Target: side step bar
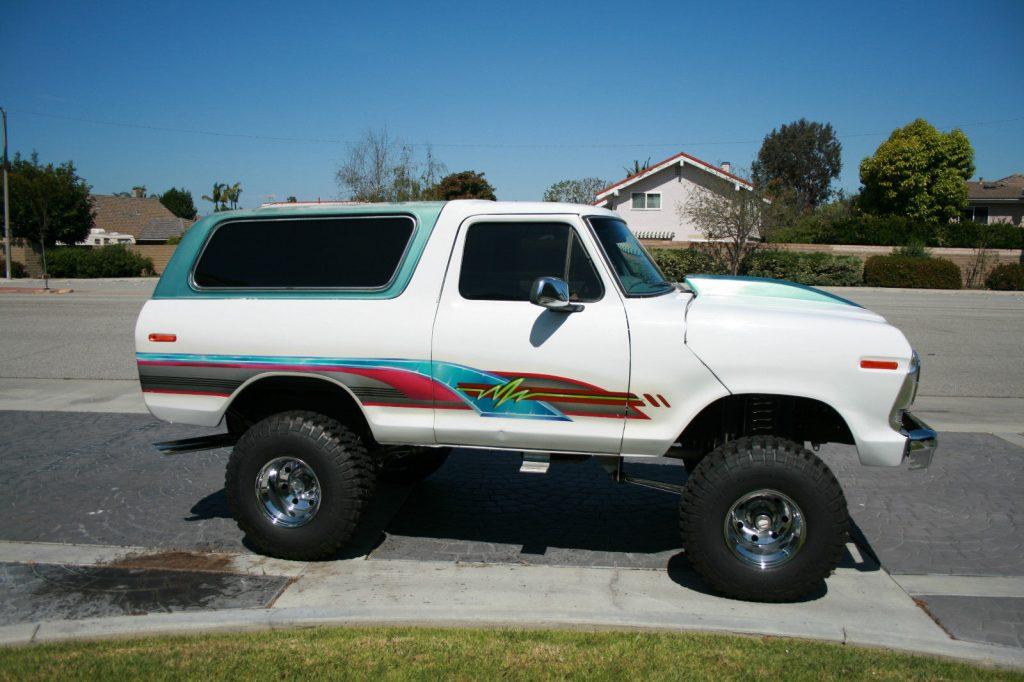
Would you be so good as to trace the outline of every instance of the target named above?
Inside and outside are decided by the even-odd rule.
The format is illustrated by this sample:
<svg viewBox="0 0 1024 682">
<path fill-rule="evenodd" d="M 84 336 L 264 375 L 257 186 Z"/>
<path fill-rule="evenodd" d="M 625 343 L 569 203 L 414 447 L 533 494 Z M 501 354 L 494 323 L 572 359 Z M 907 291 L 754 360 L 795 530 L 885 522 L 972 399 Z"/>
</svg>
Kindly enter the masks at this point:
<svg viewBox="0 0 1024 682">
<path fill-rule="evenodd" d="M 167 456 L 190 452 L 208 450 L 234 446 L 238 440 L 237 436 L 227 433 L 154 443 L 154 447 L 162 454 Z"/>
</svg>

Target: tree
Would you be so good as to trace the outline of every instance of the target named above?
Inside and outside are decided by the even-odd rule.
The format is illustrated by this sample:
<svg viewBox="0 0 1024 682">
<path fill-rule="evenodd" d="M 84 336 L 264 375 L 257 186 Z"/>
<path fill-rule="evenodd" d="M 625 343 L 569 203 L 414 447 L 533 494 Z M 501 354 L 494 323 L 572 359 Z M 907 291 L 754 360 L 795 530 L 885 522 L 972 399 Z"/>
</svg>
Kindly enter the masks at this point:
<svg viewBox="0 0 1024 682">
<path fill-rule="evenodd" d="M 471 170 L 446 175 L 430 192 L 433 198 L 440 200 L 467 199 L 475 199 L 496 200 L 495 189 L 486 179 L 484 173 Z"/>
<path fill-rule="evenodd" d="M 623 167 L 628 176 L 636 175 L 641 173 L 650 167 L 650 157 L 642 164 L 638 160 L 634 160 L 632 167 L 628 166 Z"/>
<path fill-rule="evenodd" d="M 214 212 L 217 212 L 227 210 L 227 207 L 225 203 L 226 199 L 225 190 L 228 188 L 226 184 L 217 182 L 213 185 L 212 190 L 210 195 L 202 195 L 201 199 L 210 202 L 214 204 Z"/>
<path fill-rule="evenodd" d="M 291 195 L 287 197 L 286 201 L 289 203 L 297 203 L 297 197 L 293 195 Z"/>
<path fill-rule="evenodd" d="M 552 184 L 545 192 L 543 196 L 543 201 L 550 202 L 561 202 L 583 204 L 589 204 L 593 202 L 598 192 L 609 184 L 600 178 L 588 177 L 588 178 L 564 180 Z"/>
<path fill-rule="evenodd" d="M 10 165 L 9 175 L 10 215 L 13 236 L 31 241 L 42 246 L 52 246 L 58 242 L 70 245 L 85 240 L 93 225 L 94 213 L 89 193 L 91 187 L 78 175 L 72 161 L 56 166 L 51 163 L 44 165 L 39 163 L 38 154 L 34 152 L 27 160 L 17 153 Z"/>
<path fill-rule="evenodd" d="M 190 220 L 196 219 L 197 215 L 197 211 L 190 191 L 183 188 L 172 187 L 163 193 L 159 198 L 160 202 L 177 217 Z"/>
<path fill-rule="evenodd" d="M 677 212 L 681 218 L 690 220 L 706 240 L 701 247 L 706 250 L 733 275 L 737 275 L 744 259 L 759 247 L 763 230 L 769 219 L 771 205 L 758 192 L 744 189 L 735 190 L 730 186 L 721 193 L 710 190 L 694 191 L 687 202 L 677 206 Z"/>
<path fill-rule="evenodd" d="M 757 187 L 775 198 L 783 198 L 788 192 L 797 206 L 803 209 L 812 209 L 826 201 L 831 195 L 831 182 L 839 176 L 841 169 L 841 146 L 831 125 L 801 119 L 792 123 L 786 124 L 766 135 L 752 168 L 753 180 Z"/>
<path fill-rule="evenodd" d="M 243 190 L 239 182 L 237 182 L 229 186 L 225 185 L 222 191 L 223 200 L 226 204 L 230 204 L 230 209 L 237 209 L 240 196 Z"/>
<path fill-rule="evenodd" d="M 959 128 L 944 134 L 923 119 L 918 119 L 896 130 L 879 146 L 874 155 L 864 159 L 860 166 L 860 179 L 863 186 L 858 204 L 865 212 L 880 215 L 898 214 L 921 220 L 946 221 L 958 217 L 967 206 L 967 193 L 966 182 L 974 173 L 974 151 L 966 135 Z"/>
<path fill-rule="evenodd" d="M 431 198 L 431 191 L 445 170 L 444 165 L 434 157 L 432 149 L 428 146 L 422 159 L 418 159 L 412 146 L 392 137 L 386 128 L 379 131 L 367 131 L 360 142 L 351 149 L 347 158 L 335 175 L 340 193 L 355 201 L 369 202 L 410 201 Z"/>
</svg>

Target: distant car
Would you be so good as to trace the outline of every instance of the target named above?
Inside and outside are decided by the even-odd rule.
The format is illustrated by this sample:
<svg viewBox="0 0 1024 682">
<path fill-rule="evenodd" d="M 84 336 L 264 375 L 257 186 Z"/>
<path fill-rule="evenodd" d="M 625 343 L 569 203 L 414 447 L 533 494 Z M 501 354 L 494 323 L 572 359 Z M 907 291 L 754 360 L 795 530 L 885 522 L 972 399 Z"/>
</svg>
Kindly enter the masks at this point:
<svg viewBox="0 0 1024 682">
<path fill-rule="evenodd" d="M 843 554 L 849 519 L 843 492 L 826 464 L 805 447 L 830 442 L 854 444 L 864 465 L 927 467 L 935 450 L 936 434 L 907 411 L 918 387 L 919 360 L 903 335 L 879 316 L 831 293 L 782 281 L 737 277 L 690 276 L 680 285 L 669 284 L 618 214 L 587 205 L 454 201 L 404 204 L 296 204 L 214 214 L 189 229 L 139 317 L 136 330 L 137 362 L 146 405 L 160 419 L 210 427 L 226 423 L 227 434 L 160 444 L 168 452 L 235 445 L 227 467 L 226 491 L 234 516 L 254 547 L 272 556 L 309 561 L 332 556 L 349 540 L 380 477 L 414 482 L 437 470 L 452 447 L 523 452 L 525 471 L 545 472 L 550 458 L 596 458 L 615 479 L 681 493 L 680 520 L 685 553 L 697 571 L 722 594 L 762 601 L 794 600 L 819 587 Z M 691 473 L 683 487 L 631 477 L 623 468 L 623 456 L 679 457 Z"/>
</svg>

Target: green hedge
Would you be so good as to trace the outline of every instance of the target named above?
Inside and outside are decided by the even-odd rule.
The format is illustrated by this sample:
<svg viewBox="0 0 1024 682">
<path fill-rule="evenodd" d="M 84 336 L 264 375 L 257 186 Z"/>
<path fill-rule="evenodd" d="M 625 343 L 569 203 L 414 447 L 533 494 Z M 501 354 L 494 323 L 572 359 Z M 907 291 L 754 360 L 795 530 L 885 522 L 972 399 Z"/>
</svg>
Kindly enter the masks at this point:
<svg viewBox="0 0 1024 682">
<path fill-rule="evenodd" d="M 991 289 L 1005 291 L 1024 291 L 1024 264 L 1011 264 L 1007 263 L 996 266 L 989 274 L 986 279 L 986 286 Z"/>
<path fill-rule="evenodd" d="M 716 266 L 714 259 L 707 253 L 697 248 L 691 248 L 682 249 L 651 249 L 650 253 L 668 280 L 672 282 L 680 282 L 689 274 L 726 274 L 725 268 Z"/>
<path fill-rule="evenodd" d="M 788 251 L 760 250 L 748 257 L 742 265 L 740 274 L 744 275 L 782 279 L 808 285 L 829 286 L 855 286 L 861 284 L 863 267 L 861 259 L 853 256 L 840 256 L 824 253 L 805 253 Z M 715 265 L 714 259 L 707 253 L 698 248 L 681 249 L 651 249 L 651 254 L 669 281 L 680 282 L 689 274 L 726 274 L 726 268 Z"/>
<path fill-rule="evenodd" d="M 915 241 L 933 247 L 952 247 L 975 248 L 983 244 L 989 248 L 1018 249 L 1024 247 L 1024 229 L 1008 223 L 995 223 L 984 225 L 975 222 L 941 223 L 922 222 L 899 216 L 859 216 L 828 220 L 812 215 L 798 221 L 792 225 L 776 229 L 769 235 L 770 241 L 777 243 L 806 243 L 860 245 L 900 246 Z"/>
<path fill-rule="evenodd" d="M 152 260 L 130 251 L 122 245 L 110 245 L 99 247 L 61 247 L 47 251 L 47 267 L 50 277 L 61 278 L 134 277 L 152 275 L 154 271 Z"/>
<path fill-rule="evenodd" d="M 820 286 L 857 286 L 862 282 L 863 264 L 860 258 L 826 253 L 766 250 L 752 253 L 743 264 L 743 273 L 750 276 L 765 277 L 783 279 L 802 284 Z"/>
<path fill-rule="evenodd" d="M 864 264 L 864 282 L 867 286 L 911 288 L 962 289 L 962 282 L 960 268 L 951 261 L 939 258 L 927 258 L 899 256 L 871 256 Z"/>
</svg>

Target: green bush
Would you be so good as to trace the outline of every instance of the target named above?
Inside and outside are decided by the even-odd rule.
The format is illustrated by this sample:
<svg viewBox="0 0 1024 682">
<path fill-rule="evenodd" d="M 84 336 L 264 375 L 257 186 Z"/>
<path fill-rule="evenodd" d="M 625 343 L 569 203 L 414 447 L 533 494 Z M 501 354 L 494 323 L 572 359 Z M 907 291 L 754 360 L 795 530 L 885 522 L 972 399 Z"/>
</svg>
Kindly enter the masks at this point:
<svg viewBox="0 0 1024 682">
<path fill-rule="evenodd" d="M 862 281 L 863 263 L 860 258 L 826 253 L 765 250 L 754 252 L 745 260 L 742 270 L 744 275 L 782 279 L 806 285 L 827 286 L 858 286 Z"/>
<path fill-rule="evenodd" d="M 767 237 L 774 243 L 806 243 L 860 245 L 903 246 L 914 241 L 932 247 L 949 247 L 976 248 L 983 245 L 989 248 L 1016 249 L 1024 247 L 1024 229 L 1008 223 L 994 223 L 985 225 L 974 222 L 944 223 L 924 222 L 901 216 L 878 216 L 864 215 L 832 217 L 808 213 L 790 225 L 774 229 Z"/>
<path fill-rule="evenodd" d="M 726 270 L 716 264 L 711 255 L 698 248 L 691 247 L 684 249 L 651 249 L 650 253 L 667 279 L 673 282 L 681 282 L 688 274 L 725 274 Z"/>
<path fill-rule="evenodd" d="M 133 277 L 153 275 L 154 271 L 152 260 L 130 251 L 122 245 L 109 245 L 100 247 L 61 247 L 47 251 L 47 267 L 50 277 L 59 278 L 92 278 Z"/>
<path fill-rule="evenodd" d="M 23 263 L 16 261 L 12 261 L 11 266 L 11 274 L 12 278 L 24 278 L 28 277 L 27 271 Z M 6 266 L 5 261 L 0 260 L 0 276 L 6 275 Z"/>
<path fill-rule="evenodd" d="M 1019 264 L 1005 263 L 997 266 L 990 272 L 986 279 L 986 286 L 991 289 L 1005 291 L 1024 291 L 1024 264 Z"/>
<path fill-rule="evenodd" d="M 864 268 L 864 283 L 869 286 L 886 287 L 947 289 L 962 289 L 962 279 L 959 267 L 947 259 L 891 256 L 873 256 L 867 259 Z"/>
</svg>

